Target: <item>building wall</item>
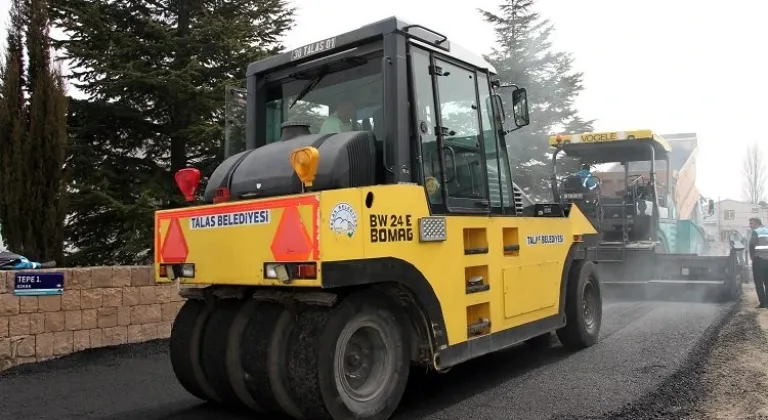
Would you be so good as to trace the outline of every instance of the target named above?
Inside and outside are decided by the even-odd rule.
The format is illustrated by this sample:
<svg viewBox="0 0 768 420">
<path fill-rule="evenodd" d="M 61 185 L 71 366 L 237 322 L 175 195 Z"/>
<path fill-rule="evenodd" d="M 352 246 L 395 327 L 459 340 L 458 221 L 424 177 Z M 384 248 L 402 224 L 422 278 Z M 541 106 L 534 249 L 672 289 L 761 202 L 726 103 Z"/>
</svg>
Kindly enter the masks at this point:
<svg viewBox="0 0 768 420">
<path fill-rule="evenodd" d="M 173 321 L 183 302 L 177 285 L 155 285 L 152 267 L 96 267 L 72 269 L 44 270 L 64 273 L 64 293 L 59 296 L 17 296 L 13 294 L 15 273 L 0 271 L 0 370 L 21 364 L 47 360 L 83 350 L 145 341 L 169 337 Z"/>
<path fill-rule="evenodd" d="M 728 239 L 728 232 L 735 231 L 745 236 L 749 229 L 749 219 L 753 217 L 760 217 L 764 224 L 768 222 L 768 208 L 762 208 L 758 205 L 734 200 L 724 200 L 715 203 L 715 214 L 704 219 L 703 226 L 708 235 L 714 240 L 718 240 L 727 243 Z"/>
</svg>

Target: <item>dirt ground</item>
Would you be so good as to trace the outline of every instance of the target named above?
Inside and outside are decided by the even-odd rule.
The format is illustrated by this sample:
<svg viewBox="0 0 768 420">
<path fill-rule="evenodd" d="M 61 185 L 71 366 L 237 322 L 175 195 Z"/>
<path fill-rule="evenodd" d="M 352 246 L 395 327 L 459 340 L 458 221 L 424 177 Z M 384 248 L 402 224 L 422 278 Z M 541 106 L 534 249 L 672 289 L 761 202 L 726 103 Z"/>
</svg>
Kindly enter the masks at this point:
<svg viewBox="0 0 768 420">
<path fill-rule="evenodd" d="M 757 309 L 758 302 L 754 286 L 750 284 L 743 287 L 743 298 L 737 313 L 721 331 L 709 359 L 701 374 L 700 380 L 706 388 L 706 393 L 699 405 L 694 418 L 718 420 L 724 419 L 747 420 L 768 418 L 768 309 Z"/>
</svg>

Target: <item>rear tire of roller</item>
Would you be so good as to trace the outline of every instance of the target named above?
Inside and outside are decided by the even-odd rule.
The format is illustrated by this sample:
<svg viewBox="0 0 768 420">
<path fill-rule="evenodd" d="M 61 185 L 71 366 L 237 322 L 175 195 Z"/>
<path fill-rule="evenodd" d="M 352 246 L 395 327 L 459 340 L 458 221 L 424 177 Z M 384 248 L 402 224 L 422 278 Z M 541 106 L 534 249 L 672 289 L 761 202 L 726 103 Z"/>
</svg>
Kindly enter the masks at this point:
<svg viewBox="0 0 768 420">
<path fill-rule="evenodd" d="M 194 396 L 202 400 L 212 402 L 220 402 L 219 398 L 211 386 L 203 370 L 201 356 L 201 342 L 204 330 L 212 311 L 203 301 L 190 299 L 182 307 L 177 315 L 172 328 L 170 340 L 170 360 L 175 376 L 184 389 Z"/>
<path fill-rule="evenodd" d="M 243 314 L 247 318 L 240 345 L 240 355 L 244 376 L 245 387 L 256 404 L 266 412 L 284 414 L 300 420 L 303 418 L 301 412 L 297 409 L 291 392 L 287 385 L 287 358 L 288 349 L 283 335 L 290 334 L 293 315 L 286 310 L 283 305 L 267 302 L 253 301 L 247 302 L 243 309 Z"/>
<path fill-rule="evenodd" d="M 228 405 L 243 405 L 237 396 L 230 381 L 227 363 L 228 346 L 230 342 L 230 330 L 243 302 L 235 299 L 223 299 L 217 301 L 215 309 L 207 323 L 202 342 L 202 364 L 203 370 L 213 390 L 220 398 L 222 402 Z"/>
</svg>

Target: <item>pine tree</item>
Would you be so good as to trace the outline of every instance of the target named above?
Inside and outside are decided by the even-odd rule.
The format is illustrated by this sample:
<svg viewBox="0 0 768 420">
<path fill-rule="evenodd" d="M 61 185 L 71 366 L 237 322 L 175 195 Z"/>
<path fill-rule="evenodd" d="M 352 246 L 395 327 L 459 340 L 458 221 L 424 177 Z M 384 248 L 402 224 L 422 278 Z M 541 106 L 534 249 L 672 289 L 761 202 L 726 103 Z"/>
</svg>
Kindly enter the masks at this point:
<svg viewBox="0 0 768 420">
<path fill-rule="evenodd" d="M 37 260 L 55 260 L 61 263 L 63 259 L 63 227 L 66 210 L 64 171 L 63 167 L 67 144 L 66 125 L 66 102 L 65 89 L 58 71 L 52 66 L 50 49 L 48 5 L 45 0 L 15 0 L 12 5 L 5 70 L 3 77 L 2 110 L 0 120 L 0 131 L 4 133 L 0 145 L 3 152 L 0 182 L 3 196 L 0 215 L 4 235 L 10 249 Z M 25 70 L 23 60 L 25 39 L 29 64 Z"/>
<path fill-rule="evenodd" d="M 500 14 L 480 10 L 486 21 L 494 26 L 499 47 L 486 58 L 495 66 L 502 83 L 513 83 L 527 89 L 530 112 L 530 125 L 507 136 L 509 155 L 515 183 L 522 187 L 533 198 L 550 200 L 551 150 L 548 145 L 549 135 L 557 131 L 573 133 L 591 131 L 594 120 L 582 120 L 574 106 L 574 101 L 582 89 L 582 73 L 572 71 L 573 59 L 569 53 L 553 51 L 550 38 L 555 26 L 532 10 L 535 0 L 507 0 L 500 8 Z M 571 171 L 575 169 L 573 160 L 564 159 L 557 172 Z"/>
<path fill-rule="evenodd" d="M 0 198 L 0 228 L 5 245 L 10 249 L 23 254 L 26 250 L 25 244 L 28 240 L 29 227 L 26 220 L 22 216 L 25 212 L 24 190 L 27 180 L 24 176 L 24 142 L 26 138 L 26 115 L 24 91 L 25 86 L 24 73 L 24 53 L 23 38 L 24 26 L 20 1 L 16 0 L 11 4 L 10 17 L 3 68 L 0 77 L 2 85 L 0 100 Z"/>
<path fill-rule="evenodd" d="M 69 159 L 73 189 L 68 237 L 77 252 L 72 257 L 77 264 L 137 264 L 151 261 L 154 210 L 180 205 L 181 197 L 174 184 L 172 173 L 190 164 L 209 174 L 222 155 L 221 141 L 223 137 L 225 87 L 244 86 L 246 65 L 282 50 L 279 39 L 293 24 L 293 10 L 286 0 L 160 0 L 149 2 L 122 0 L 95 2 L 91 0 L 61 0 L 54 4 L 58 24 L 69 38 L 56 44 L 75 69 L 71 83 L 91 97 L 87 100 L 73 102 L 70 123 L 73 151 Z"/>
</svg>

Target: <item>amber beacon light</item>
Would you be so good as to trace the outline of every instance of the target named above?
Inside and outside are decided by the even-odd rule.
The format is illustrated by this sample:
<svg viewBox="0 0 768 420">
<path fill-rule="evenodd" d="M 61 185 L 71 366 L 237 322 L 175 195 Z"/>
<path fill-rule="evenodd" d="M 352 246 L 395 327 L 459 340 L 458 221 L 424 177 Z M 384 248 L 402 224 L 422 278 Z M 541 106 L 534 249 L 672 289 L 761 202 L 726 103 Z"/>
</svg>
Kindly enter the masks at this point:
<svg viewBox="0 0 768 420">
<path fill-rule="evenodd" d="M 311 187 L 315 178 L 317 172 L 319 160 L 319 151 L 313 147 L 303 147 L 294 150 L 290 155 L 291 164 L 295 172 L 305 187 Z"/>
</svg>

